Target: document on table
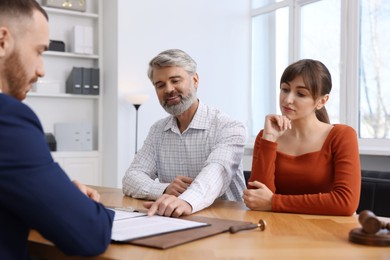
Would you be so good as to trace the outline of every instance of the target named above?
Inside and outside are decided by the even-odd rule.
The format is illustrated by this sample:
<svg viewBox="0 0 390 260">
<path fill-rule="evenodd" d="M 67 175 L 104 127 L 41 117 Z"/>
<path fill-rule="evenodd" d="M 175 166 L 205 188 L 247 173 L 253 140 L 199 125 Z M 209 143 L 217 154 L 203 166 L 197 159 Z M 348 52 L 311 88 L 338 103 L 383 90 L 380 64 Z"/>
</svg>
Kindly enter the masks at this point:
<svg viewBox="0 0 390 260">
<path fill-rule="evenodd" d="M 115 213 L 115 216 L 112 229 L 112 234 L 111 239 L 114 241 L 127 241 L 171 232 L 188 229 L 205 226 L 209 225 L 209 224 L 201 222 L 190 221 L 177 218 L 166 217 L 154 215 L 155 216 L 149 216 L 145 213 L 124 211 L 114 209 Z"/>
</svg>

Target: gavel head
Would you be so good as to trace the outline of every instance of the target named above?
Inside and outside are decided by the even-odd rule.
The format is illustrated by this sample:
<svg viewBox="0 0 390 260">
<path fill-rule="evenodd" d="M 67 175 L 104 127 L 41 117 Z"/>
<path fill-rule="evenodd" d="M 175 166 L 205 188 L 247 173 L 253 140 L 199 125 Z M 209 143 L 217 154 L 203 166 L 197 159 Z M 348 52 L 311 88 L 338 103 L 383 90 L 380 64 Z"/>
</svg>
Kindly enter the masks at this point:
<svg viewBox="0 0 390 260">
<path fill-rule="evenodd" d="M 359 223 L 361 224 L 363 231 L 369 234 L 376 234 L 379 230 L 383 228 L 382 222 L 378 219 L 374 213 L 368 210 L 363 210 L 359 215 Z"/>
</svg>

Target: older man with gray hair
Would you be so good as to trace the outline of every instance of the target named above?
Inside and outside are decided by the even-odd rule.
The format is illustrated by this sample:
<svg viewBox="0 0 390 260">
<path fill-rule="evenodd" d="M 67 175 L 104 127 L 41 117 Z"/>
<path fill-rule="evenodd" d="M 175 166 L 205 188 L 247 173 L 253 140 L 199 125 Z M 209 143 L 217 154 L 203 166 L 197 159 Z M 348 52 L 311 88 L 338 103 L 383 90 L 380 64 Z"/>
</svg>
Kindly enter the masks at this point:
<svg viewBox="0 0 390 260">
<path fill-rule="evenodd" d="M 143 146 L 137 153 L 123 179 L 123 190 L 124 194 L 132 197 L 156 201 L 145 202 L 144 206 L 149 209 L 148 215 L 154 214 L 177 217 L 191 214 L 209 206 L 217 199 L 240 201 L 245 184 L 243 173 L 242 161 L 246 139 L 246 130 L 242 123 L 230 118 L 216 109 L 206 105 L 199 101 L 196 92 L 200 81 L 196 70 L 197 64 L 186 52 L 176 49 L 171 49 L 160 53 L 150 61 L 148 75 L 154 87 L 161 106 L 171 115 L 156 122 L 151 128 Z"/>
</svg>

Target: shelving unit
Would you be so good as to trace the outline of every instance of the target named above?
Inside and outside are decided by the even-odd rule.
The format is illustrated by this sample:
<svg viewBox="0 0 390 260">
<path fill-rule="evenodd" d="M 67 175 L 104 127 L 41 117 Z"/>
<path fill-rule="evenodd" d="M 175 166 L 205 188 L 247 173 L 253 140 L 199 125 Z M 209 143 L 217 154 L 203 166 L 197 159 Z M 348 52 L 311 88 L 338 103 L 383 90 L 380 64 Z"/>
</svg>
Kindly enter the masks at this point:
<svg viewBox="0 0 390 260">
<path fill-rule="evenodd" d="M 95 7 L 88 6 L 90 4 L 94 4 L 93 1 L 96 1 L 94 0 L 92 1 L 87 1 L 87 7 L 88 8 L 86 12 L 75 11 L 71 10 L 62 9 L 49 7 L 44 7 L 47 13 L 52 14 L 63 14 L 68 16 L 83 17 L 94 18 L 98 19 L 99 18 L 99 14 L 95 11 L 98 9 L 92 9 Z M 93 11 L 91 13 L 91 10 L 95 10 Z"/>
<path fill-rule="evenodd" d="M 80 54 L 65 52 L 47 51 L 44 54 L 44 56 L 62 57 L 70 58 L 87 59 L 93 59 L 98 60 L 99 58 L 99 56 L 97 55 L 88 55 Z"/>
<path fill-rule="evenodd" d="M 102 55 L 101 36 L 102 26 L 101 22 L 102 16 L 102 0 L 86 0 L 87 8 L 86 12 L 75 11 L 48 7 L 43 7 L 49 15 L 49 34 L 50 40 L 56 40 L 65 42 L 65 52 L 48 51 L 44 53 L 45 69 L 45 76 L 42 80 L 46 82 L 55 82 L 59 87 L 58 92 L 30 92 L 25 101 L 37 114 L 41 121 L 45 132 L 54 133 L 54 125 L 57 123 L 84 123 L 88 122 L 92 124 L 93 134 L 93 149 L 90 151 L 60 151 L 52 152 L 53 157 L 62 167 L 71 179 L 76 179 L 86 184 L 97 185 L 101 185 L 102 181 L 101 167 L 102 141 L 102 94 L 103 82 L 102 75 L 103 68 Z M 81 95 L 65 93 L 65 83 L 68 76 L 73 67 L 100 68 L 100 95 Z M 94 50 L 93 54 L 84 54 L 72 53 L 70 49 L 70 35 L 74 25 L 90 26 L 93 28 Z"/>
<path fill-rule="evenodd" d="M 99 99 L 99 96 L 97 95 L 79 95 L 64 93 L 57 93 L 59 94 L 53 93 L 44 93 L 30 92 L 32 93 L 28 93 L 28 97 L 41 97 L 52 98 L 56 98 L 75 99 Z"/>
</svg>

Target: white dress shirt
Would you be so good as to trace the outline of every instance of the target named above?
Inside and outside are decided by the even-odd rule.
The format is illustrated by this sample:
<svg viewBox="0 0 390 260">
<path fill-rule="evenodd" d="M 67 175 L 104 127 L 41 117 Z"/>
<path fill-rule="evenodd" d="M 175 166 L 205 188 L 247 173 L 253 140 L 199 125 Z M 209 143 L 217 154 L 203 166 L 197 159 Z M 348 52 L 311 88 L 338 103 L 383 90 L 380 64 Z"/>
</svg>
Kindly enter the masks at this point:
<svg viewBox="0 0 390 260">
<path fill-rule="evenodd" d="M 192 205 L 193 213 L 211 205 L 217 198 L 228 200 L 241 201 L 243 191 L 246 187 L 243 174 L 243 161 L 244 147 L 246 140 L 246 131 L 243 124 L 230 118 L 216 109 L 199 102 L 198 108 L 191 123 L 186 130 L 180 133 L 175 116 L 170 116 L 158 121 L 152 126 L 142 148 L 137 153 L 123 179 L 123 194 L 137 198 L 155 200 L 162 194 L 170 183 L 178 176 L 187 176 L 193 179 L 192 184 L 179 197 Z"/>
</svg>

